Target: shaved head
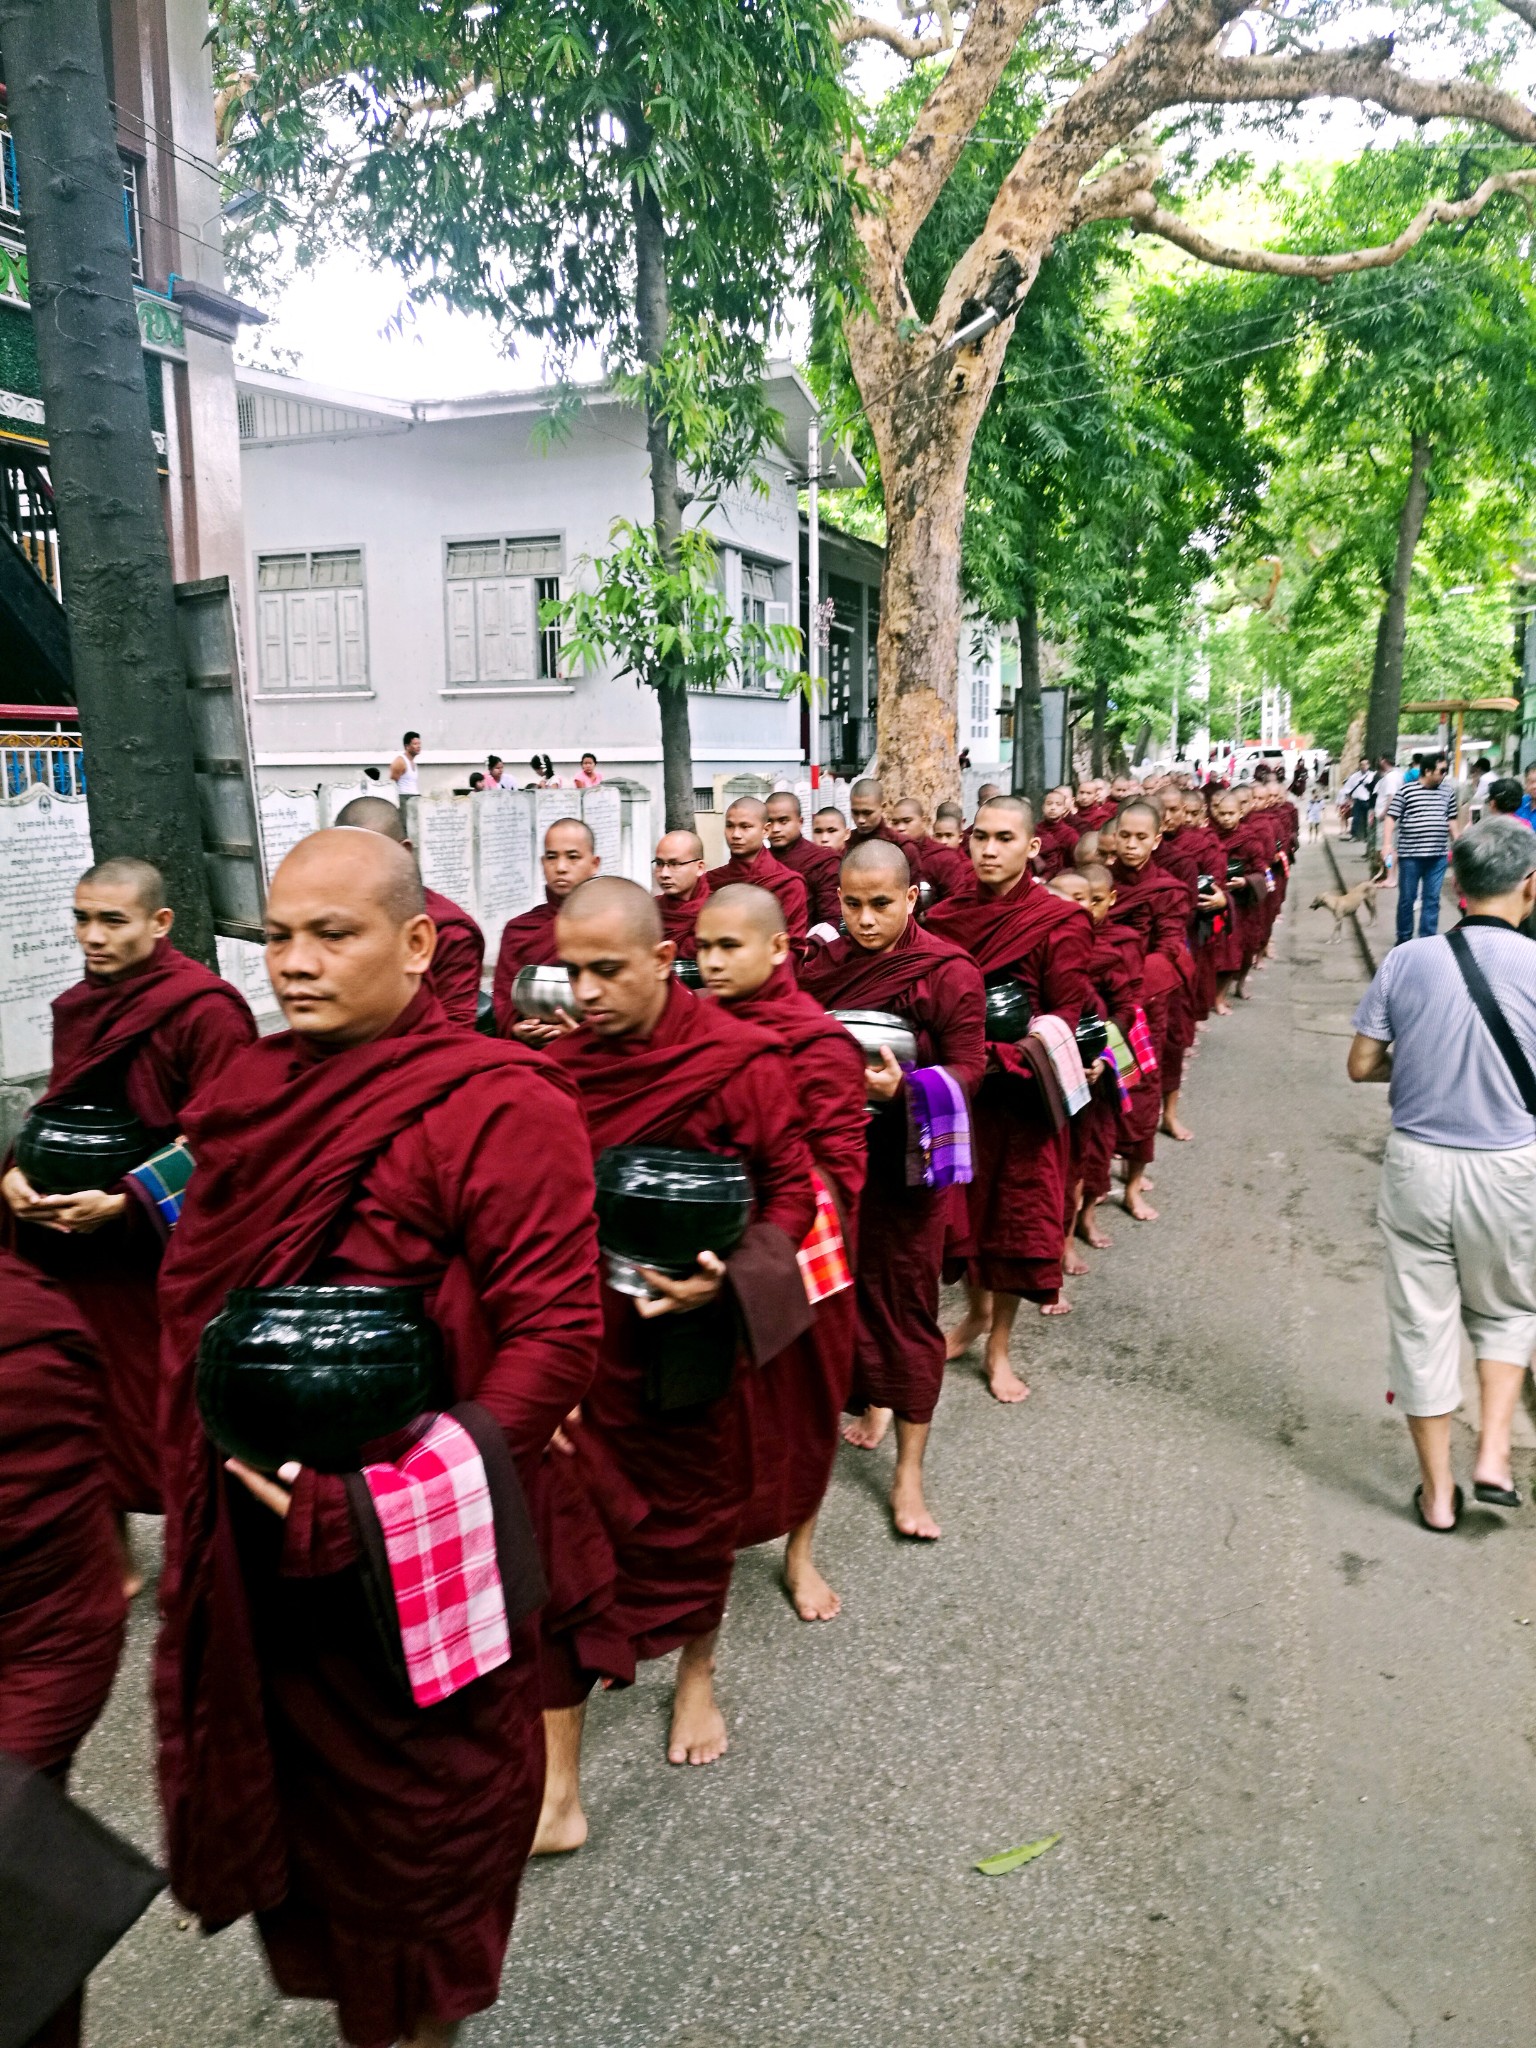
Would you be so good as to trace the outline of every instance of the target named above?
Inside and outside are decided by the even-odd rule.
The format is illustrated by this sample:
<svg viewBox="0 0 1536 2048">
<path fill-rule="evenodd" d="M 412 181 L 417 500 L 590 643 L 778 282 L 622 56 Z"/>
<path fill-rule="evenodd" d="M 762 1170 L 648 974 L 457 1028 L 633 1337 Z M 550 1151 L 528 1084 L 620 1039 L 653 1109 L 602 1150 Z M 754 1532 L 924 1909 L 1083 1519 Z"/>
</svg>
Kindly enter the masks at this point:
<svg viewBox="0 0 1536 2048">
<path fill-rule="evenodd" d="M 890 817 L 893 826 L 904 826 L 916 836 L 924 836 L 928 820 L 928 815 L 921 801 L 913 797 L 901 797 L 892 807 Z"/>
<path fill-rule="evenodd" d="M 858 780 L 852 786 L 850 793 L 851 799 L 863 799 L 883 806 L 884 796 L 883 787 L 879 780 L 871 777 Z"/>
<path fill-rule="evenodd" d="M 637 949 L 653 948 L 663 942 L 663 925 L 654 898 L 636 883 L 623 877 L 597 876 L 579 884 L 559 907 L 559 924 L 586 924 L 600 919 L 609 920 L 627 943 Z"/>
<path fill-rule="evenodd" d="M 713 892 L 699 914 L 698 924 L 701 938 L 707 933 L 714 933 L 727 924 L 746 927 L 765 937 L 788 931 L 783 911 L 776 897 L 768 890 L 749 884 L 729 884 Z"/>
<path fill-rule="evenodd" d="M 398 806 L 384 798 L 364 795 L 350 800 L 337 814 L 334 825 L 339 829 L 351 828 L 374 832 L 397 843 L 405 843 L 408 835 Z"/>
<path fill-rule="evenodd" d="M 798 819 L 804 816 L 798 796 L 790 791 L 774 791 L 766 801 L 765 809 L 771 811 L 776 807 L 781 811 Z"/>
<path fill-rule="evenodd" d="M 141 910 L 151 915 L 168 907 L 165 886 L 161 871 L 147 860 L 131 856 L 116 856 L 98 862 L 81 875 L 77 887 L 84 888 L 102 887 L 130 891 Z"/>
<path fill-rule="evenodd" d="M 834 806 L 823 806 L 815 812 L 813 821 L 829 821 L 841 824 L 846 822 L 841 811 Z"/>
<path fill-rule="evenodd" d="M 702 860 L 705 856 L 703 842 L 695 832 L 683 828 L 667 832 L 658 842 L 656 852 L 658 857 L 667 860 Z"/>
<path fill-rule="evenodd" d="M 405 849 L 369 829 L 339 826 L 312 833 L 298 843 L 279 865 L 271 884 L 275 896 L 281 879 L 301 879 L 307 887 L 318 878 L 330 885 L 339 901 L 360 895 L 377 904 L 397 927 L 425 913 L 423 887 L 415 861 Z"/>
<path fill-rule="evenodd" d="M 1021 819 L 1026 830 L 1032 830 L 1034 822 L 1032 807 L 1026 799 L 1010 795 L 995 794 L 985 797 L 978 807 L 978 819 L 982 811 L 1001 811 L 1010 813 Z"/>
<path fill-rule="evenodd" d="M 1155 800 L 1145 797 L 1137 797 L 1122 803 L 1116 813 L 1115 822 L 1117 826 L 1128 817 L 1137 813 L 1144 814 L 1152 820 L 1155 828 L 1160 829 L 1162 822 L 1162 809 Z"/>
<path fill-rule="evenodd" d="M 751 796 L 742 796 L 733 801 L 726 812 L 727 820 L 734 816 L 747 818 L 755 822 L 762 822 L 766 816 L 766 806 L 761 799 Z"/>
<path fill-rule="evenodd" d="M 906 855 L 901 847 L 888 840 L 871 839 L 854 847 L 843 857 L 839 878 L 850 886 L 858 882 L 867 882 L 877 875 L 889 875 L 902 890 L 911 886 L 911 869 Z"/>
<path fill-rule="evenodd" d="M 595 853 L 595 836 L 586 821 L 578 817 L 563 817 L 552 822 L 545 832 L 545 849 L 550 850 L 556 834 L 574 833 L 578 835 L 587 853 Z"/>
</svg>

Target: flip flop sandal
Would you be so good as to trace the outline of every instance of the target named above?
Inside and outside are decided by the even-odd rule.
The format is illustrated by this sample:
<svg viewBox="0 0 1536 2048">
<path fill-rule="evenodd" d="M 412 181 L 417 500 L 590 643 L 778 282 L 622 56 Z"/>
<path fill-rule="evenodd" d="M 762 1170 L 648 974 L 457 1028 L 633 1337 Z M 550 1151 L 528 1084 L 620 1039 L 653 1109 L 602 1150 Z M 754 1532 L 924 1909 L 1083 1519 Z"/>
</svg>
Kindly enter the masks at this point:
<svg viewBox="0 0 1536 2048">
<path fill-rule="evenodd" d="M 1441 1535 L 1454 1533 L 1461 1518 L 1464 1502 L 1463 1492 L 1459 1484 L 1453 1488 L 1454 1518 L 1451 1524 L 1443 1526 L 1430 1523 L 1423 1512 L 1422 1497 L 1423 1489 L 1421 1484 L 1415 1491 L 1412 1502 L 1421 1527 L 1430 1533 Z"/>
<path fill-rule="evenodd" d="M 1473 1490 L 1475 1499 L 1480 1503 L 1510 1509 L 1519 1508 L 1522 1504 L 1520 1494 L 1513 1487 L 1505 1488 L 1482 1482 L 1474 1482 Z"/>
</svg>

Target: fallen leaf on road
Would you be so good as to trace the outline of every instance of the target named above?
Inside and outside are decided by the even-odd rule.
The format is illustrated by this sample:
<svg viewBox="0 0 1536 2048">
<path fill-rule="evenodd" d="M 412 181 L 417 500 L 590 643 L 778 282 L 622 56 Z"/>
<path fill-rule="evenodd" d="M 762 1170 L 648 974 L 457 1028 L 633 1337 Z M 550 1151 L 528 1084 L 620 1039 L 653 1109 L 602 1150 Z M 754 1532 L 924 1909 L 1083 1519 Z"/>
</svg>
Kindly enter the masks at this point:
<svg viewBox="0 0 1536 2048">
<path fill-rule="evenodd" d="M 974 1867 L 980 1873 L 990 1876 L 1005 1875 L 1037 1859 L 1056 1845 L 1062 1838 L 1060 1834 L 1054 1834 L 977 1862 Z"/>
</svg>

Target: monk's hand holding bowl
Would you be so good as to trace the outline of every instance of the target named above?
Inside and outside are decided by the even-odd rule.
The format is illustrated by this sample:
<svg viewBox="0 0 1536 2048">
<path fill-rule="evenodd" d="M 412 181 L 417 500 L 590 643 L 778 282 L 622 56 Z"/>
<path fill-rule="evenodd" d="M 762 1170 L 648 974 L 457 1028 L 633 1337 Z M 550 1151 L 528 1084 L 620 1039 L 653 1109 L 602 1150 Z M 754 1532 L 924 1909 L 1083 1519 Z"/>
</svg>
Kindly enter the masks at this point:
<svg viewBox="0 0 1536 2048">
<path fill-rule="evenodd" d="M 275 1477 L 257 1470 L 232 1457 L 225 1460 L 225 1469 L 241 1482 L 253 1496 L 281 1518 L 286 1520 L 291 1504 L 291 1489 L 303 1469 L 298 1462 L 290 1461 L 279 1467 Z"/>
<path fill-rule="evenodd" d="M 82 1226 L 72 1218 L 83 1203 L 113 1202 L 118 1206 L 110 1213 L 120 1213 L 125 1201 L 124 1197 L 110 1197 L 94 1192 L 84 1195 L 44 1195 L 34 1189 L 20 1168 L 12 1166 L 0 1181 L 0 1190 L 12 1212 L 18 1219 L 63 1234 Z M 83 1225 L 88 1230 L 97 1227 L 109 1217 L 105 1214 Z"/>
<path fill-rule="evenodd" d="M 653 1298 L 636 1301 L 637 1311 L 642 1318 L 650 1319 L 666 1314 L 685 1313 L 707 1305 L 718 1296 L 726 1275 L 726 1266 L 713 1252 L 703 1251 L 698 1254 L 699 1273 L 677 1278 L 643 1266 L 638 1269 L 652 1291 Z"/>
<path fill-rule="evenodd" d="M 512 1026 L 510 1035 L 515 1039 L 538 1048 L 579 1029 L 579 1021 L 568 1012 L 560 1009 L 554 1019 L 528 1018 L 521 1019 Z"/>
<path fill-rule="evenodd" d="M 56 1203 L 50 1226 L 76 1234 L 89 1234 L 123 1216 L 127 1206 L 127 1196 L 96 1189 L 48 1199 Z"/>
<path fill-rule="evenodd" d="M 866 1065 L 866 1097 L 868 1101 L 882 1103 L 891 1101 L 899 1090 L 904 1079 L 903 1071 L 888 1045 L 880 1047 L 880 1065 Z"/>
</svg>

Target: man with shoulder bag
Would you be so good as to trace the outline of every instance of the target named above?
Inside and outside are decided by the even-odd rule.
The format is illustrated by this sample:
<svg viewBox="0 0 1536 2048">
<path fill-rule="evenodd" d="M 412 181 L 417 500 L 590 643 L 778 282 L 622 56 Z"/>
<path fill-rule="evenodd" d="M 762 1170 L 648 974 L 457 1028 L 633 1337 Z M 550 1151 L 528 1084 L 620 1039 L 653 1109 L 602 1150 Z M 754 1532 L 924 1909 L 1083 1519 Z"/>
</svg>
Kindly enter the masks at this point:
<svg viewBox="0 0 1536 2048">
<path fill-rule="evenodd" d="M 1464 1498 L 1451 1469 L 1450 1420 L 1460 1401 L 1460 1325 L 1465 1327 L 1477 1356 L 1483 1416 L 1473 1474 L 1473 1494 L 1484 1505 L 1519 1507 L 1511 1472 L 1511 1428 L 1536 1338 L 1536 958 L 1518 926 L 1536 910 L 1536 839 L 1514 819 L 1492 816 L 1457 840 L 1452 861 L 1467 913 L 1453 932 L 1400 944 L 1387 956 L 1356 1012 L 1347 1068 L 1352 1081 L 1390 1081 L 1392 1128 L 1383 1162 L 1378 1215 L 1384 1241 L 1389 1335 L 1389 1400 L 1402 1402 L 1423 1473 L 1414 1506 L 1425 1529 L 1449 1533 L 1459 1521 Z"/>
</svg>

